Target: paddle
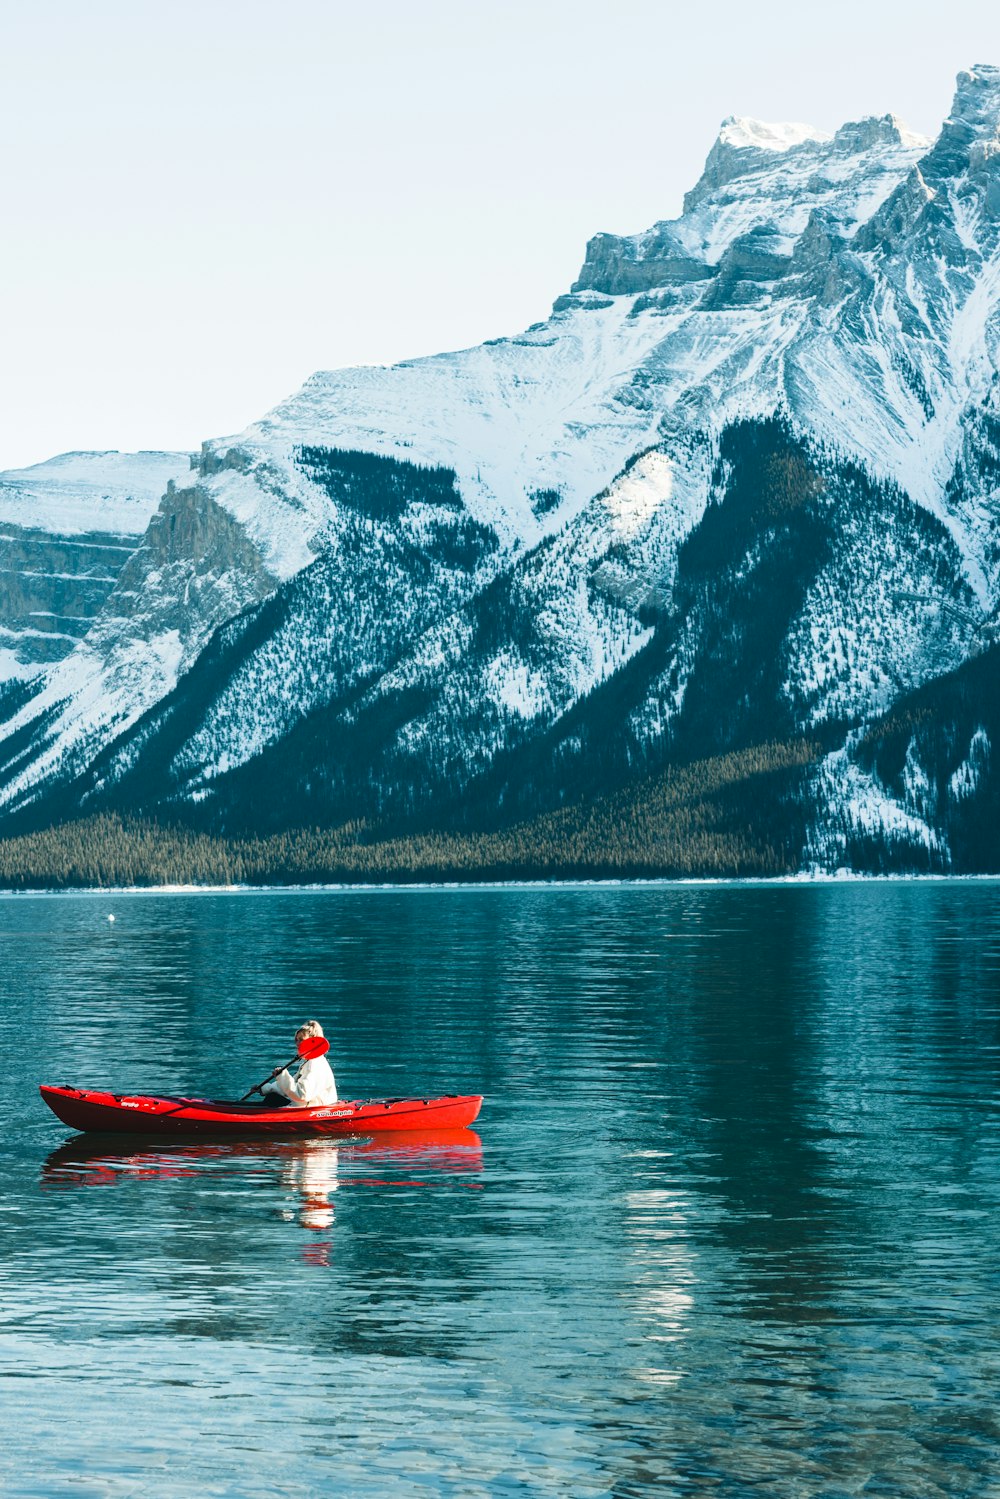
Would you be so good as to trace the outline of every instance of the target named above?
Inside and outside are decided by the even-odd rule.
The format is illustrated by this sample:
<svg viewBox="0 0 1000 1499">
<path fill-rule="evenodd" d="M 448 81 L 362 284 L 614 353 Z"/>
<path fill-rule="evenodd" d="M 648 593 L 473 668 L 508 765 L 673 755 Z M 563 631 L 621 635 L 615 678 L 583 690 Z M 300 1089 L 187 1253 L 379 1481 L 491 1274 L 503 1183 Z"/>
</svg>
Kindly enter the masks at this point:
<svg viewBox="0 0 1000 1499">
<path fill-rule="evenodd" d="M 297 1055 L 288 1062 L 277 1067 L 260 1083 L 252 1088 L 238 1101 L 243 1102 L 249 1100 L 254 1093 L 261 1092 L 276 1077 L 288 1067 L 292 1066 L 299 1059 L 308 1061 L 324 1055 L 329 1051 L 329 1043 L 324 1037 L 312 1036 L 303 1038 L 297 1045 Z"/>
</svg>

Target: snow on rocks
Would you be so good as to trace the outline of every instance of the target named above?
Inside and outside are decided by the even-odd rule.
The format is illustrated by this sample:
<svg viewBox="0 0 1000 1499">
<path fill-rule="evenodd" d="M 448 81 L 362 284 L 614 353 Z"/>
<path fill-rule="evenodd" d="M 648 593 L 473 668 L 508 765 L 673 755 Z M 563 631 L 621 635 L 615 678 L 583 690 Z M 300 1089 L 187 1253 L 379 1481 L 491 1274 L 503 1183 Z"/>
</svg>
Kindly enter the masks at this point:
<svg viewBox="0 0 1000 1499">
<path fill-rule="evenodd" d="M 922 850 L 946 868 L 949 851 L 938 833 L 926 820 L 890 794 L 874 775 L 866 773 L 852 757 L 853 740 L 848 745 L 826 756 L 813 779 L 811 800 L 816 810 L 808 833 L 804 857 L 804 866 L 817 870 L 835 870 L 851 865 L 851 844 L 857 841 Z"/>
<path fill-rule="evenodd" d="M 959 803 L 975 795 L 990 768 L 991 748 L 989 737 L 984 727 L 979 725 L 972 736 L 966 757 L 950 777 L 948 785 L 948 795 L 953 802 Z"/>
</svg>

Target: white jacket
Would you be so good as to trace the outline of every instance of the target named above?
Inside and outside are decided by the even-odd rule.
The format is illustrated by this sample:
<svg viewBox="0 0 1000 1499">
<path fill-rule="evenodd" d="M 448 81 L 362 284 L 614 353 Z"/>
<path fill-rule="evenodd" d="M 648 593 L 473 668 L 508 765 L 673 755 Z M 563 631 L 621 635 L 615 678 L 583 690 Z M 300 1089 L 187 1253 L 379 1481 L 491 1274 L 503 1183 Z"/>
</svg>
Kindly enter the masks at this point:
<svg viewBox="0 0 1000 1499">
<path fill-rule="evenodd" d="M 295 1078 L 286 1068 L 268 1085 L 268 1092 L 278 1092 L 295 1104 L 301 1106 L 310 1106 L 337 1103 L 338 1097 L 334 1075 L 325 1055 L 303 1062 Z"/>
</svg>

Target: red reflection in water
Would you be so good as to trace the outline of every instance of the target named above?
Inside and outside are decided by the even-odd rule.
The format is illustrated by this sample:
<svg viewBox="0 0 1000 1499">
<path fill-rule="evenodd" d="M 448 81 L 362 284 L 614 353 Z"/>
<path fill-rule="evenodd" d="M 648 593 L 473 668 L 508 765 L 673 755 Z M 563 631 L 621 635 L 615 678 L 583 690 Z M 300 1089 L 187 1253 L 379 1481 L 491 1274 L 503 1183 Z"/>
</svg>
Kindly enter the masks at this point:
<svg viewBox="0 0 1000 1499">
<path fill-rule="evenodd" d="M 319 1268 L 330 1268 L 332 1257 L 332 1245 L 330 1241 L 316 1241 L 303 1244 L 300 1252 L 302 1260 L 309 1265 Z"/>
<path fill-rule="evenodd" d="M 343 1167 L 376 1159 L 392 1166 L 418 1166 L 445 1176 L 482 1170 L 482 1140 L 471 1128 L 443 1131 L 395 1134 L 391 1137 L 336 1144 L 328 1137 L 273 1141 L 175 1143 L 166 1145 L 134 1142 L 131 1149 L 86 1135 L 72 1138 L 50 1154 L 41 1169 L 42 1188 L 58 1188 L 172 1180 L 197 1176 L 207 1165 L 215 1172 L 241 1168 L 250 1160 L 273 1161 L 280 1166 L 280 1183 L 297 1201 L 297 1208 L 283 1208 L 281 1218 L 315 1234 L 329 1234 L 335 1220 L 334 1195 L 343 1185 L 389 1188 L 430 1188 L 440 1181 L 402 1177 L 342 1176 Z M 303 1245 L 302 1257 L 308 1264 L 329 1268 L 332 1248 L 328 1239 Z"/>
<path fill-rule="evenodd" d="M 54 1150 L 43 1164 L 40 1183 L 44 1189 L 116 1184 L 122 1181 L 174 1180 L 197 1175 L 205 1164 L 238 1166 L 247 1160 L 263 1159 L 281 1162 L 283 1180 L 300 1192 L 305 1209 L 323 1210 L 322 1199 L 342 1185 L 431 1186 L 435 1182 L 358 1176 L 340 1180 L 341 1167 L 356 1161 L 383 1160 L 388 1164 L 414 1165 L 445 1174 L 481 1171 L 483 1164 L 482 1140 L 474 1130 L 464 1128 L 429 1132 L 401 1132 L 392 1136 L 337 1144 L 325 1137 L 277 1141 L 203 1141 L 170 1144 L 116 1141 L 114 1145 L 98 1137 L 76 1136 Z"/>
</svg>

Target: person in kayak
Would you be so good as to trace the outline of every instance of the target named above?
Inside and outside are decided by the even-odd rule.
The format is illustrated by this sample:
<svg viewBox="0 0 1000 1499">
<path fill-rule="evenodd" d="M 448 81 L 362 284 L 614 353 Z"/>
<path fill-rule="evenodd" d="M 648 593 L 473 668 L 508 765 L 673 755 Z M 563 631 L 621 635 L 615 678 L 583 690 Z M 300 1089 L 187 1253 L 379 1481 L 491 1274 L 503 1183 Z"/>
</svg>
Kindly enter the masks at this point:
<svg viewBox="0 0 1000 1499">
<path fill-rule="evenodd" d="M 290 1105 L 302 1107 L 337 1103 L 338 1096 L 335 1078 L 326 1054 L 301 1062 L 294 1077 L 287 1068 L 270 1081 L 264 1091 L 265 1100 L 277 1103 L 276 1099 L 267 1096 L 277 1095 Z M 314 1037 L 323 1038 L 324 1033 L 319 1021 L 312 1020 L 299 1027 L 295 1034 L 296 1046 L 302 1040 Z"/>
</svg>

